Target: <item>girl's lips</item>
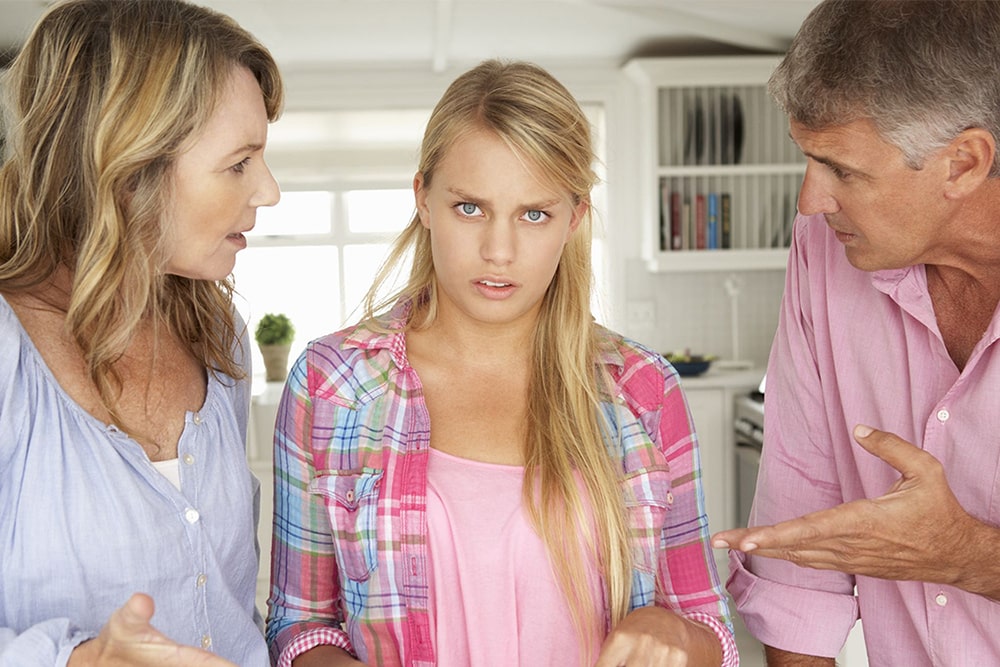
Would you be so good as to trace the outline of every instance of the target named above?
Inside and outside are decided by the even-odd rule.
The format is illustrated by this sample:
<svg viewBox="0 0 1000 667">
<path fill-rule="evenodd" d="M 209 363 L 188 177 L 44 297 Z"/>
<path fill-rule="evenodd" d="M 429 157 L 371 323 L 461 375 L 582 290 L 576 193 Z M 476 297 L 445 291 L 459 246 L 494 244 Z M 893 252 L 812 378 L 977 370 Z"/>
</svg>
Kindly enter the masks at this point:
<svg viewBox="0 0 1000 667">
<path fill-rule="evenodd" d="M 481 279 L 481 280 L 474 281 L 473 285 L 480 293 L 488 298 L 495 299 L 503 299 L 508 297 L 516 290 L 516 286 L 508 282 L 496 280 Z"/>
</svg>

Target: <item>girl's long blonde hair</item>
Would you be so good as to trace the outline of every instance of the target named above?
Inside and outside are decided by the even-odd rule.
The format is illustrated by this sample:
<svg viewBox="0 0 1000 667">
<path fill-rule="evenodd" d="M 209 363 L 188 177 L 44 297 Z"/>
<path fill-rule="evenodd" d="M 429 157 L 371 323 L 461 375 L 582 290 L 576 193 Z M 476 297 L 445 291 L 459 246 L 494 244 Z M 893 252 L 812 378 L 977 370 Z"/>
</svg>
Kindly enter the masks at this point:
<svg viewBox="0 0 1000 667">
<path fill-rule="evenodd" d="M 66 308 L 66 328 L 81 350 L 88 372 L 113 420 L 121 382 L 113 370 L 141 320 L 149 315 L 165 323 L 168 330 L 209 370 L 238 378 L 244 375 L 234 356 L 233 342 L 237 337 L 230 282 L 187 279 L 163 274 L 162 245 L 173 163 L 187 142 L 207 124 L 236 66 L 248 67 L 261 86 L 269 120 L 278 118 L 284 94 L 277 66 L 266 48 L 227 16 L 180 0 L 73 0 L 56 4 L 41 18 L 3 79 L 8 125 L 7 157 L 0 171 L 0 290 L 30 290 L 48 282 L 64 266 L 73 278 Z"/>
<path fill-rule="evenodd" d="M 613 626 L 628 613 L 631 593 L 632 563 L 620 478 L 621 472 L 607 452 L 616 436 L 603 418 L 599 405 L 610 396 L 610 379 L 599 362 L 600 340 L 590 309 L 591 283 L 591 222 L 589 209 L 566 245 L 554 277 L 546 293 L 534 335 L 529 391 L 524 495 L 533 522 L 545 542 L 580 632 L 595 628 L 602 632 L 608 622 Z M 484 129 L 494 133 L 558 190 L 571 193 L 574 203 L 588 202 L 596 179 L 589 123 L 573 96 L 546 71 L 530 63 L 488 60 L 454 80 L 434 109 L 424 135 L 418 169 L 428 187 L 438 164 L 456 139 L 471 131 Z M 371 321 L 402 298 L 416 305 L 408 328 L 425 328 L 436 316 L 437 299 L 430 234 L 415 215 L 395 244 L 365 301 L 365 318 Z M 592 600 L 583 577 L 577 576 L 585 558 L 593 558 L 604 580 L 606 600 Z M 382 290 L 410 254 L 413 258 L 409 280 L 398 292 L 380 300 Z M 577 488 L 576 473 L 583 480 L 587 503 Z M 597 613 L 607 604 L 611 616 L 607 619 Z M 593 513 L 594 532 L 586 512 L 588 504 Z"/>
</svg>

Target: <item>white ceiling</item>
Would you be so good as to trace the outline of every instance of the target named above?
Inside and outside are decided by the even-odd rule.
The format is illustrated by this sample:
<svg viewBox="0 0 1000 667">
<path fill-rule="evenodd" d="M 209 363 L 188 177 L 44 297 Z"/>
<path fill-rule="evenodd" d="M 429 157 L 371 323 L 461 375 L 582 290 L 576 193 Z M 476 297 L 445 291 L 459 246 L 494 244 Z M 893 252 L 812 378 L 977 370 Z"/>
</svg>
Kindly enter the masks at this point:
<svg viewBox="0 0 1000 667">
<path fill-rule="evenodd" d="M 544 64 L 599 61 L 620 64 L 632 56 L 729 53 L 745 51 L 782 52 L 801 21 L 818 0 L 202 0 L 206 4 L 234 17 L 267 45 L 282 66 L 309 67 L 333 64 L 353 68 L 413 66 L 438 72 L 491 57 L 528 59 Z M 0 50 L 14 51 L 50 1 L 45 0 L 0 0 Z"/>
</svg>

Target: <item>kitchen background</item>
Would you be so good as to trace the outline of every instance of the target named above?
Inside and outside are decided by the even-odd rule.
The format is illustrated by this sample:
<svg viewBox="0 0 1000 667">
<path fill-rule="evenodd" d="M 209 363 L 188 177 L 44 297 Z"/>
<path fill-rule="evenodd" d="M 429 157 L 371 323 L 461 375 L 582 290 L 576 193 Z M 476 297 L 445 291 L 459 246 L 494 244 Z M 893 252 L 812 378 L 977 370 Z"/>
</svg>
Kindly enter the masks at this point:
<svg viewBox="0 0 1000 667">
<path fill-rule="evenodd" d="M 739 480 L 746 475 L 736 455 L 735 406 L 761 380 L 775 326 L 783 284 L 787 234 L 803 164 L 790 148 L 782 118 L 762 92 L 768 74 L 815 0 L 212 0 L 203 3 L 233 16 L 271 48 L 287 79 L 286 114 L 271 129 L 266 157 L 284 192 L 281 204 L 258 214 L 258 225 L 234 272 L 242 311 L 252 330 L 263 313 L 286 312 L 296 325 L 293 358 L 309 340 L 349 322 L 389 242 L 413 212 L 411 185 L 423 124 L 446 85 L 468 67 L 487 57 L 528 59 L 550 69 L 580 100 L 595 126 L 604 183 L 595 194 L 595 313 L 600 321 L 664 353 L 686 350 L 720 357 L 707 375 L 683 380 L 702 445 L 711 529 L 733 526 L 746 508 L 739 507 Z M 255 348 L 254 400 L 248 457 L 262 483 L 263 518 L 270 510 L 270 440 L 280 383 L 265 383 L 261 359 Z M 732 196 L 732 238 L 717 249 L 695 249 L 699 199 L 724 193 Z M 45 0 L 0 0 L 0 67 L 4 66 L 49 1 Z M 261 601 L 266 595 L 270 525 L 261 522 Z M 743 665 L 761 665 L 759 646 L 740 628 Z M 842 654 L 842 665 L 866 664 L 857 641 Z M 672 210 L 675 191 L 681 208 Z"/>
<path fill-rule="evenodd" d="M 640 149 L 650 138 L 639 134 L 639 92 L 622 67 L 635 57 L 781 53 L 815 0 L 553 0 L 216 0 L 205 3 L 235 17 L 272 49 L 288 78 L 287 114 L 273 127 L 268 158 L 287 196 L 296 191 L 328 192 L 330 217 L 314 220 L 314 225 L 330 224 L 330 233 L 316 233 L 316 226 L 287 232 L 303 219 L 278 210 L 269 238 L 260 232 L 237 266 L 238 287 L 247 299 L 242 309 L 252 325 L 265 311 L 289 311 L 299 328 L 294 347 L 349 320 L 359 295 L 393 230 L 392 225 L 366 229 L 347 219 L 347 193 L 377 189 L 409 189 L 423 119 L 446 85 L 457 75 L 486 56 L 535 60 L 561 78 L 602 123 L 607 186 L 598 205 L 605 230 L 596 269 L 601 293 L 596 313 L 603 322 L 662 351 L 685 349 L 764 364 L 782 284 L 781 268 L 742 272 L 739 261 L 722 270 L 651 273 L 643 268 L 650 238 L 647 226 L 648 168 L 639 161 Z M 50 0 L 0 0 L 0 66 L 8 59 Z M 376 119 L 353 133 L 333 127 L 349 113 Z M 408 219 L 407 202 L 392 208 L 387 202 L 380 223 Z M 288 295 L 308 291 L 314 298 L 312 305 L 295 305 Z M 725 285 L 732 274 L 739 291 L 735 298 Z"/>
</svg>

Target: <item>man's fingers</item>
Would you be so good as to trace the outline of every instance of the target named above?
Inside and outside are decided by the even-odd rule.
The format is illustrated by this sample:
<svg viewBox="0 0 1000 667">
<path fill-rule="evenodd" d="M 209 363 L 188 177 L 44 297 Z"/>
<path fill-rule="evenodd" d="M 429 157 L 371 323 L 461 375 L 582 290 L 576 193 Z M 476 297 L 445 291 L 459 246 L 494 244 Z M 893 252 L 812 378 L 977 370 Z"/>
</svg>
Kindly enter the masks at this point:
<svg viewBox="0 0 1000 667">
<path fill-rule="evenodd" d="M 885 431 L 881 431 L 862 424 L 857 424 L 853 431 L 854 438 L 864 449 L 881 459 L 903 474 L 916 473 L 916 466 L 924 453 L 912 444 L 894 434 Z"/>
<path fill-rule="evenodd" d="M 712 536 L 712 546 L 715 548 L 735 548 L 750 531 L 751 529 L 744 528 L 721 531 Z"/>
<path fill-rule="evenodd" d="M 849 524 L 856 510 L 854 504 L 848 503 L 837 507 L 812 513 L 769 526 L 763 525 L 750 528 L 723 531 L 713 536 L 712 545 L 717 548 L 732 548 L 746 552 L 751 552 L 759 548 L 778 549 L 792 549 L 841 535 L 845 522 Z"/>
</svg>

